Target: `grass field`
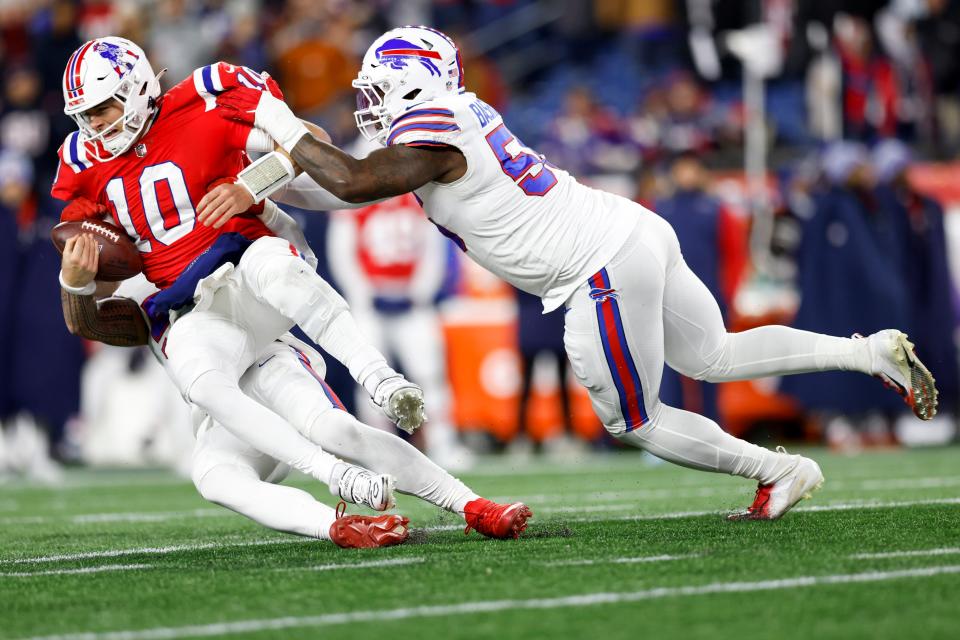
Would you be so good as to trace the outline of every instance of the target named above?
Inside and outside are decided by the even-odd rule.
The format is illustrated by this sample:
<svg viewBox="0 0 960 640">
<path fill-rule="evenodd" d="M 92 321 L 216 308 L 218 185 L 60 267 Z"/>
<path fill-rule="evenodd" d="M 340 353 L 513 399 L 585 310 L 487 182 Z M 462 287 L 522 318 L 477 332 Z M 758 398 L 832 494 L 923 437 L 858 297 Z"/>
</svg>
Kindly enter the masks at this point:
<svg viewBox="0 0 960 640">
<path fill-rule="evenodd" d="M 408 545 L 356 552 L 273 533 L 201 500 L 188 483 L 161 472 L 71 472 L 67 489 L 47 489 L 12 483 L 0 487 L 0 636 L 8 638 L 52 637 L 103 640 L 237 636 L 248 638 L 447 638 L 816 638 L 960 638 L 960 448 L 842 457 L 813 450 L 828 480 L 814 500 L 775 523 L 728 523 L 721 513 L 750 503 L 754 487 L 741 480 L 648 463 L 636 452 L 591 458 L 578 465 L 492 460 L 464 478 L 480 493 L 496 499 L 524 498 L 536 515 L 521 541 L 493 541 L 462 533 L 459 520 L 417 500 L 402 497 L 399 507 L 417 526 Z"/>
</svg>

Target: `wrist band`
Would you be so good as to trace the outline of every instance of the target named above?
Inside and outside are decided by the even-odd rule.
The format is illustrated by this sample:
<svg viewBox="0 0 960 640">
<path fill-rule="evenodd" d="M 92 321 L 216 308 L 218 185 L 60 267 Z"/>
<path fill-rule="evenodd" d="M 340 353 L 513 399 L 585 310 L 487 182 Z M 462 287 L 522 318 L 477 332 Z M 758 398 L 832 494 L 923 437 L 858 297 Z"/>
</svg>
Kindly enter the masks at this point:
<svg viewBox="0 0 960 640">
<path fill-rule="evenodd" d="M 296 175 L 292 164 L 288 158 L 279 152 L 272 152 L 259 159 L 241 171 L 237 176 L 237 183 L 247 189 L 258 203 L 290 182 Z"/>
<path fill-rule="evenodd" d="M 96 285 L 95 281 L 91 281 L 82 287 L 76 287 L 66 284 L 63 278 L 63 274 L 61 269 L 58 277 L 60 285 L 65 291 L 73 295 L 86 296 L 92 295 L 96 290 Z"/>
</svg>

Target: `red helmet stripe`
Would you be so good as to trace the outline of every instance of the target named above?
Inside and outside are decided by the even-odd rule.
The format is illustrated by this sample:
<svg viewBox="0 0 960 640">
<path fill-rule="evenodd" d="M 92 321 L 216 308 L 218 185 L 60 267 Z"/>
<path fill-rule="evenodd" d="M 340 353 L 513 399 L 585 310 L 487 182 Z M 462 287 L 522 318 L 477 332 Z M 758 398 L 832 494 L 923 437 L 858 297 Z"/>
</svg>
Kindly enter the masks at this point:
<svg viewBox="0 0 960 640">
<path fill-rule="evenodd" d="M 379 56 L 389 56 L 404 55 L 428 58 L 440 60 L 441 56 L 439 52 L 433 51 L 414 49 L 392 49 L 379 52 Z"/>
<path fill-rule="evenodd" d="M 79 95 L 80 75 L 80 69 L 83 57 L 88 49 L 93 45 L 94 41 L 89 41 L 74 54 L 70 61 L 65 77 L 66 87 L 69 91 Z"/>
</svg>

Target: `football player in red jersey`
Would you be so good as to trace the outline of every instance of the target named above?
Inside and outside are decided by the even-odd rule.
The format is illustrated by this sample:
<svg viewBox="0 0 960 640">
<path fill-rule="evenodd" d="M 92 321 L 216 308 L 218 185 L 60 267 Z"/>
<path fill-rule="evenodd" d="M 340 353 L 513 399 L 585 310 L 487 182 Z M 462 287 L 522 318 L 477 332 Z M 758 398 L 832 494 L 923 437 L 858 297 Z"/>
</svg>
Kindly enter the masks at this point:
<svg viewBox="0 0 960 640">
<path fill-rule="evenodd" d="M 228 122 L 217 114 L 217 96 L 239 86 L 282 94 L 269 76 L 221 62 L 201 68 L 162 96 L 158 79 L 141 48 L 126 39 L 108 36 L 84 43 L 69 59 L 64 76 L 65 113 L 76 120 L 79 130 L 69 135 L 59 152 L 61 161 L 51 194 L 69 202 L 63 218 L 108 217 L 125 230 L 141 252 L 146 277 L 161 290 L 145 303 L 156 337 L 166 334 L 159 349 L 167 360 L 167 370 L 183 395 L 240 438 L 264 453 L 337 489 L 341 495 L 383 511 L 393 505 L 392 477 L 374 475 L 328 455 L 277 414 L 243 394 L 237 382 L 263 349 L 295 324 L 343 363 L 389 417 L 408 430 L 423 420 L 422 391 L 391 369 L 382 355 L 361 336 L 344 300 L 320 277 L 288 240 L 279 237 L 256 215 L 242 215 L 217 229 L 196 224 L 195 204 L 211 185 L 225 178 L 233 179 L 248 165 L 247 152 L 271 152 L 273 144 L 264 133 L 248 125 Z M 263 167 L 283 173 L 290 164 L 270 153 L 246 176 L 254 191 L 272 176 Z M 61 272 L 61 284 L 67 293 L 90 293 L 92 283 L 70 283 Z"/>
<path fill-rule="evenodd" d="M 281 93 L 269 77 L 223 63 L 201 68 L 162 97 L 146 57 L 134 43 L 118 38 L 104 38 L 87 43 L 71 57 L 64 78 L 66 112 L 76 118 L 80 130 L 68 137 L 60 152 L 61 163 L 53 194 L 70 200 L 64 218 L 109 217 L 124 227 L 141 251 L 148 279 L 163 290 L 142 301 L 148 320 L 150 345 L 187 398 L 235 435 L 272 458 L 338 487 L 341 497 L 355 496 L 363 474 L 329 456 L 278 415 L 241 391 L 237 381 L 259 359 L 292 324 L 297 323 L 317 342 L 345 364 L 390 418 L 402 428 L 413 429 L 423 420 L 421 390 L 395 373 L 359 333 L 343 299 L 314 272 L 309 249 L 277 209 L 212 227 L 197 225 L 194 204 L 211 184 L 246 174 L 247 186 L 260 203 L 272 190 L 258 188 L 267 180 L 253 169 L 275 153 L 246 169 L 245 152 L 268 151 L 273 146 L 264 133 L 250 126 L 218 123 L 216 96 L 238 86 Z M 433 486 L 427 499 L 441 499 L 444 492 L 463 494 L 466 505 L 449 504 L 474 528 L 489 537 L 515 537 L 524 527 L 530 510 L 521 503 L 498 505 L 468 492 L 447 491 L 442 484 L 463 485 L 445 473 L 448 482 L 435 483 L 423 465 L 408 464 L 401 455 L 396 462 L 410 467 L 398 474 L 400 489 L 418 494 L 417 483 Z M 91 294 L 93 268 L 82 277 L 66 269 L 60 275 L 66 298 L 77 307 L 74 319 L 98 320 Z M 302 176 L 282 192 L 293 205 L 315 208 L 350 207 Z M 393 448 L 370 446 L 366 456 L 349 456 L 384 469 L 394 468 L 383 461 Z M 392 500 L 392 477 L 381 498 L 361 501 L 380 509 Z M 367 474 L 372 497 L 379 477 Z M 345 486 L 343 478 L 360 478 Z M 129 315 L 139 316 L 138 304 Z"/>
</svg>

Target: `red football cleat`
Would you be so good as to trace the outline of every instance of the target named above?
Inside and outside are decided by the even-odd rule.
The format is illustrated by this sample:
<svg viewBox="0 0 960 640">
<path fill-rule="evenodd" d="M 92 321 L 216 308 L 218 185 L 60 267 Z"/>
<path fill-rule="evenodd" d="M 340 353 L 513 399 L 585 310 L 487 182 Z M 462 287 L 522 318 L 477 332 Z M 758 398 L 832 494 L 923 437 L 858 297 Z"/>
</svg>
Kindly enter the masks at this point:
<svg viewBox="0 0 960 640">
<path fill-rule="evenodd" d="M 370 548 L 391 546 L 400 544 L 407 540 L 409 533 L 407 526 L 410 520 L 403 516 L 393 514 L 377 516 L 343 515 L 346 505 L 341 502 L 337 508 L 337 518 L 331 526 L 329 532 L 331 540 L 341 548 Z"/>
<path fill-rule="evenodd" d="M 775 520 L 779 518 L 801 500 L 810 498 L 812 493 L 822 486 L 824 477 L 817 462 L 801 456 L 792 456 L 796 459 L 792 468 L 779 479 L 772 483 L 758 485 L 753 503 L 745 510 L 727 515 L 727 520 Z M 782 447 L 778 447 L 778 452 L 785 453 Z"/>
<path fill-rule="evenodd" d="M 485 536 L 498 539 L 518 538 L 521 532 L 525 531 L 527 524 L 526 520 L 533 516 L 532 511 L 524 504 L 520 502 L 509 504 L 499 504 L 483 498 L 478 498 L 466 504 L 464 511 L 464 515 L 467 525 L 464 532 L 468 534 L 472 528 Z"/>
</svg>

